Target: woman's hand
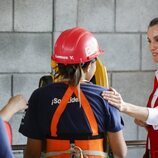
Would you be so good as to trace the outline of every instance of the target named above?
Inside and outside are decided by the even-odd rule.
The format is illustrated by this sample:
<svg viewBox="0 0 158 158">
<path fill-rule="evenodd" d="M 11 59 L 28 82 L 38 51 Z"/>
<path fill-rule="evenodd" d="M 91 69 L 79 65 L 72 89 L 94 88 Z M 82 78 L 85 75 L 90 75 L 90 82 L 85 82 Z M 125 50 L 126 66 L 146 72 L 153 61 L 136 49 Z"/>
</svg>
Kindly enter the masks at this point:
<svg viewBox="0 0 158 158">
<path fill-rule="evenodd" d="M 139 125 L 137 126 L 145 127 L 146 129 L 147 125 L 145 122 L 144 122 L 140 120 L 136 119 L 134 120 L 135 124 Z"/>
<path fill-rule="evenodd" d="M 148 108 L 136 105 L 126 102 L 124 102 L 121 96 L 115 89 L 111 88 L 110 87 L 109 91 L 104 91 L 102 94 L 103 98 L 107 100 L 109 104 L 110 104 L 117 108 L 122 112 L 130 116 L 142 121 L 143 122 L 136 123 L 139 125 L 144 127 L 148 127 L 143 123 L 147 120 L 149 113 L 149 112 Z M 138 122 L 137 120 L 136 122 Z"/>
<path fill-rule="evenodd" d="M 121 111 L 123 111 L 124 107 L 125 107 L 125 103 L 122 98 L 120 94 L 113 88 L 110 88 L 109 91 L 103 91 L 102 95 L 104 99 L 108 100 L 108 103 L 111 104 L 117 108 Z"/>
<path fill-rule="evenodd" d="M 21 95 L 17 95 L 12 97 L 11 97 L 8 102 L 0 111 L 0 115 L 4 121 L 9 121 L 13 115 L 19 111 L 24 110 L 28 108 L 27 103 L 27 102 L 23 96 Z"/>
<path fill-rule="evenodd" d="M 136 119 L 134 121 L 136 125 L 143 127 L 147 126 L 146 125 L 146 123 L 140 120 Z"/>
<path fill-rule="evenodd" d="M 21 95 L 17 95 L 12 97 L 11 97 L 8 102 L 7 106 L 9 107 L 10 105 L 10 110 L 12 110 L 16 112 L 27 109 L 28 107 L 26 99 Z"/>
<path fill-rule="evenodd" d="M 147 130 L 148 125 L 143 121 L 136 119 L 134 119 L 135 124 L 141 127 L 142 127 L 146 128 L 144 129 Z"/>
</svg>

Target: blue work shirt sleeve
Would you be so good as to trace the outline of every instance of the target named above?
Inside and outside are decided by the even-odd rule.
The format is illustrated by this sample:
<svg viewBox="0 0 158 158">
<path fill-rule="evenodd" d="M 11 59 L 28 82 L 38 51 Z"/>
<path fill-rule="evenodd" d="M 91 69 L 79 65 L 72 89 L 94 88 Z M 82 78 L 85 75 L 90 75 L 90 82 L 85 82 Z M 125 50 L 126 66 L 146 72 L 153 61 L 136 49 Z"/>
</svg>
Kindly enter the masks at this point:
<svg viewBox="0 0 158 158">
<path fill-rule="evenodd" d="M 108 122 L 107 131 L 110 132 L 117 132 L 123 129 L 124 125 L 124 123 L 119 111 L 119 110 L 111 105 L 108 104 L 107 107 L 108 105 L 108 113 L 107 117 L 110 117 L 108 118 Z"/>
<path fill-rule="evenodd" d="M 30 137 L 28 138 L 39 139 L 43 139 L 43 136 L 40 131 L 41 131 L 40 128 L 38 118 L 38 94 L 35 90 L 31 96 L 28 103 L 29 103 L 28 108 L 26 111 L 26 113 L 24 117 L 21 122 L 20 129 L 19 127 L 19 132 L 23 134 L 25 136 Z"/>
</svg>

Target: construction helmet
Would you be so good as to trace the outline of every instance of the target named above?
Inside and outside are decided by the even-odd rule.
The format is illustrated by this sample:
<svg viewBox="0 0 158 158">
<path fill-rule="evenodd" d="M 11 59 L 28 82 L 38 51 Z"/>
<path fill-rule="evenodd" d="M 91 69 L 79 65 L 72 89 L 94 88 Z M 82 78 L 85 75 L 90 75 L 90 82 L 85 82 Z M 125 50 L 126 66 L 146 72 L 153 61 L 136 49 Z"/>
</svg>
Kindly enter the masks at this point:
<svg viewBox="0 0 158 158">
<path fill-rule="evenodd" d="M 77 27 L 70 29 L 66 30 L 63 32 L 61 34 L 58 38 L 55 44 L 54 49 L 54 53 L 52 56 L 52 60 L 53 60 L 58 63 L 67 64 L 74 64 L 83 63 L 91 60 L 96 57 L 103 52 L 99 47 L 96 39 L 93 35 L 93 34 L 83 28 L 79 27 Z"/>
</svg>

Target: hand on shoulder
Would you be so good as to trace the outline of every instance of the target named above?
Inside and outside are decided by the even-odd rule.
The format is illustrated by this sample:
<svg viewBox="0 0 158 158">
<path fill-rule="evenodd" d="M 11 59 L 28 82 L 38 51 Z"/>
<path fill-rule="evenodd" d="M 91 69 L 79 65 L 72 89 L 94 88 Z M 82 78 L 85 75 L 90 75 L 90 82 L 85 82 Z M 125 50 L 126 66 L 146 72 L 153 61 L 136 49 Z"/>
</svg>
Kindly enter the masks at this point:
<svg viewBox="0 0 158 158">
<path fill-rule="evenodd" d="M 121 96 L 114 88 L 111 88 L 107 91 L 103 91 L 102 95 L 104 99 L 106 99 L 108 102 L 110 104 L 117 108 L 121 111 L 123 111 L 124 105 L 125 107 L 125 102 L 123 100 Z"/>
</svg>

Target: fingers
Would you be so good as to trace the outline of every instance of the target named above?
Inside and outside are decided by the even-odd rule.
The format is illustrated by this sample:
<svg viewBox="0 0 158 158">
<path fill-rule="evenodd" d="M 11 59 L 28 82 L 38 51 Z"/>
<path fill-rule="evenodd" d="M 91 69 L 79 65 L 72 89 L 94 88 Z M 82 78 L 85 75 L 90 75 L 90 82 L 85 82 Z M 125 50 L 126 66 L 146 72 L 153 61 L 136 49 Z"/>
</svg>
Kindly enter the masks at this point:
<svg viewBox="0 0 158 158">
<path fill-rule="evenodd" d="M 108 92 L 103 94 L 103 98 L 107 100 L 109 104 L 110 104 L 119 109 L 120 111 L 121 106 L 120 108 L 121 103 L 121 99 L 119 95 L 120 94 L 116 94 L 112 91 L 105 91 Z"/>
<path fill-rule="evenodd" d="M 108 103 L 113 106 L 115 107 L 120 111 L 122 111 L 121 101 L 117 99 L 111 98 L 112 99 L 108 99 Z"/>
<path fill-rule="evenodd" d="M 115 107 L 121 111 L 122 111 L 123 101 L 121 96 L 114 88 L 110 88 L 109 91 L 104 91 L 102 94 L 103 98 L 107 100 L 109 104 L 113 105 Z"/>
<path fill-rule="evenodd" d="M 111 87 L 108 89 L 113 92 L 115 94 L 119 93 L 113 88 Z"/>
<path fill-rule="evenodd" d="M 19 111 L 27 109 L 28 107 L 26 99 L 25 100 L 24 96 L 20 95 L 16 95 L 12 97 L 11 97 L 8 103 L 8 105 L 12 106 L 12 108 L 13 106 L 16 112 Z"/>
<path fill-rule="evenodd" d="M 121 103 L 120 99 L 112 97 L 113 98 L 110 98 L 108 99 L 108 103 L 117 105 L 121 104 Z"/>
<path fill-rule="evenodd" d="M 108 99 L 109 100 L 111 98 L 115 98 L 113 99 L 120 98 L 119 92 L 118 94 L 116 91 L 104 91 L 102 94 L 102 95 L 104 99 Z"/>
</svg>

